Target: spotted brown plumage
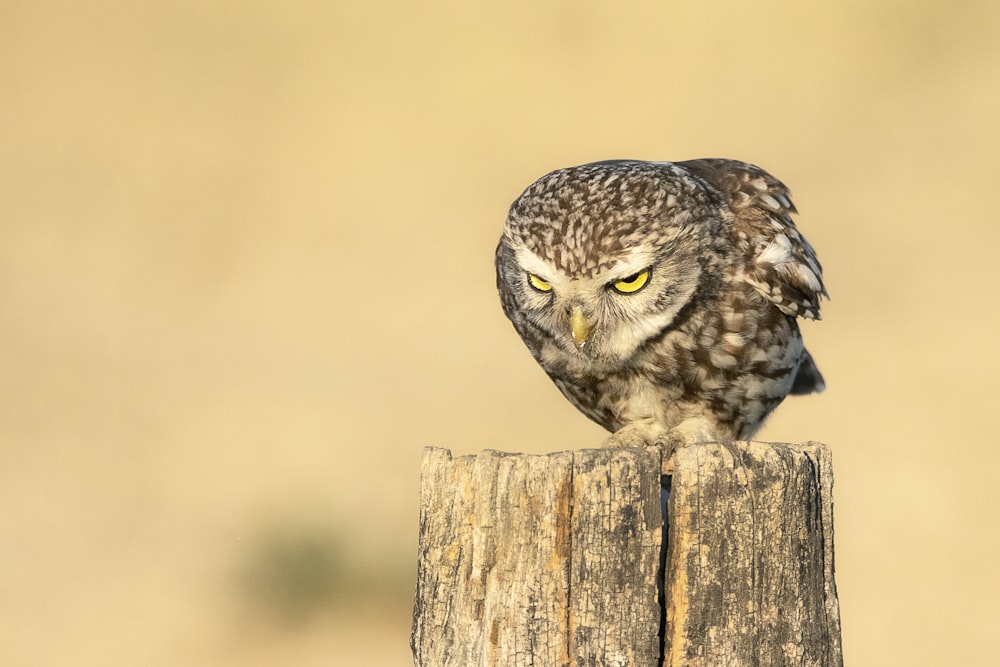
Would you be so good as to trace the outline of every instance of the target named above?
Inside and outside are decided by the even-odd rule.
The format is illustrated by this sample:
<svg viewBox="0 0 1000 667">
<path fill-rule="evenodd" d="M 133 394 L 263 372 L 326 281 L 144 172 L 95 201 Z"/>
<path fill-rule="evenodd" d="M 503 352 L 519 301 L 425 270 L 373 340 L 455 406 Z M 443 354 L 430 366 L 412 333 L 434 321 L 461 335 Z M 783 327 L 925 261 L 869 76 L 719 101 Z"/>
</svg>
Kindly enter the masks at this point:
<svg viewBox="0 0 1000 667">
<path fill-rule="evenodd" d="M 512 205 L 496 253 L 497 281 L 503 309 L 530 351 L 566 397 L 586 415 L 613 433 L 608 444 L 618 446 L 750 438 L 787 394 L 822 391 L 823 380 L 802 342 L 796 317 L 819 319 L 820 298 L 827 296 L 815 252 L 791 221 L 795 211 L 786 186 L 760 168 L 734 160 L 706 159 L 675 163 L 620 160 L 594 163 L 553 171 L 530 185 Z"/>
</svg>

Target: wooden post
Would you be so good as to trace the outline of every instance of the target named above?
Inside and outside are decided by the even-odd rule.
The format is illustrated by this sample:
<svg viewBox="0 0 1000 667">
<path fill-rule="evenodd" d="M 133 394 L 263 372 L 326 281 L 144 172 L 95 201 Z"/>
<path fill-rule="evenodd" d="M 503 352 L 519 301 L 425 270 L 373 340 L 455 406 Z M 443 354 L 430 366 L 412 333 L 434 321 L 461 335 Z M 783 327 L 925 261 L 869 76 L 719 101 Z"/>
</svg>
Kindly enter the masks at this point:
<svg viewBox="0 0 1000 667">
<path fill-rule="evenodd" d="M 827 447 L 815 442 L 800 446 L 752 443 L 714 443 L 682 448 L 676 452 L 668 511 L 670 524 L 665 578 L 666 596 L 666 665 L 777 665 L 842 666 L 839 608 L 834 581 L 831 456 Z"/>
<path fill-rule="evenodd" d="M 493 451 L 453 459 L 449 450 L 426 448 L 423 459 L 417 587 L 411 645 L 416 666 L 626 665 L 809 665 L 835 667 L 842 665 L 838 606 L 833 575 L 832 474 L 828 449 L 820 444 L 709 443 L 684 447 L 666 462 L 659 448 L 583 450 L 542 455 L 505 454 Z M 661 481 L 669 484 L 668 531 L 664 531 Z M 658 584 L 666 591 L 666 601 L 658 598 Z"/>
</svg>

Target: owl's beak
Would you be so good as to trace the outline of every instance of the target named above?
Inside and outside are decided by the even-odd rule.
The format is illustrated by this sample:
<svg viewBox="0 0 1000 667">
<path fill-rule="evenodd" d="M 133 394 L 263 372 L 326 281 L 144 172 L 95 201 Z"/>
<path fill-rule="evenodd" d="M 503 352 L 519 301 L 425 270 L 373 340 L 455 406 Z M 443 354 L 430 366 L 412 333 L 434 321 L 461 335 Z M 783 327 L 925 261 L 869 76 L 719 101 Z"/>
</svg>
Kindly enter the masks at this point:
<svg viewBox="0 0 1000 667">
<path fill-rule="evenodd" d="M 593 324 L 588 322 L 579 306 L 574 306 L 571 312 L 570 319 L 570 328 L 572 337 L 575 345 L 578 350 L 582 349 L 586 343 L 593 329 Z"/>
</svg>

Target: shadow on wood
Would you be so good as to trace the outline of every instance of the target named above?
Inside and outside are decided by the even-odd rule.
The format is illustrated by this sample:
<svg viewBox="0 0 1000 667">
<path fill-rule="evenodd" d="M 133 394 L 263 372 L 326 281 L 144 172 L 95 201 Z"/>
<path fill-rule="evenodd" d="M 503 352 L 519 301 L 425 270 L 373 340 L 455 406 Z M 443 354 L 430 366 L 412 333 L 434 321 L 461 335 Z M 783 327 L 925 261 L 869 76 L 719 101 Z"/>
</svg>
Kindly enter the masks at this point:
<svg viewBox="0 0 1000 667">
<path fill-rule="evenodd" d="M 411 642 L 416 666 L 525 665 L 841 665 L 839 614 L 833 575 L 832 475 L 829 450 L 820 444 L 708 443 L 685 447 L 664 462 L 660 448 L 583 450 L 542 455 L 520 455 L 486 451 L 479 455 L 453 458 L 447 449 L 425 448 L 422 472 L 418 577 Z M 669 531 L 662 531 L 661 474 L 670 474 Z M 663 583 L 667 601 L 657 600 L 659 583 Z M 665 574 L 658 565 L 665 554 Z"/>
</svg>

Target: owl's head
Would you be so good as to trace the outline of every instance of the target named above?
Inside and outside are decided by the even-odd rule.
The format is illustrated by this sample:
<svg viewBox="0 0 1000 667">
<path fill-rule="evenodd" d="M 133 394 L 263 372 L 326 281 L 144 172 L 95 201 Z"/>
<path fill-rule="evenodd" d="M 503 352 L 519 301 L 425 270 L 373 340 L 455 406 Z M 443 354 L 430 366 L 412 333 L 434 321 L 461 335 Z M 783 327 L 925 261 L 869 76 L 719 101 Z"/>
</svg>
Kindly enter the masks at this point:
<svg viewBox="0 0 1000 667">
<path fill-rule="evenodd" d="M 536 356 L 541 355 L 544 341 L 552 344 L 562 352 L 613 366 L 630 358 L 643 343 L 668 328 L 697 290 L 710 266 L 705 265 L 706 249 L 719 228 L 717 208 L 703 188 L 686 173 L 669 164 L 614 160 L 554 171 L 535 182 L 512 204 L 497 251 L 498 286 L 507 316 Z"/>
</svg>

